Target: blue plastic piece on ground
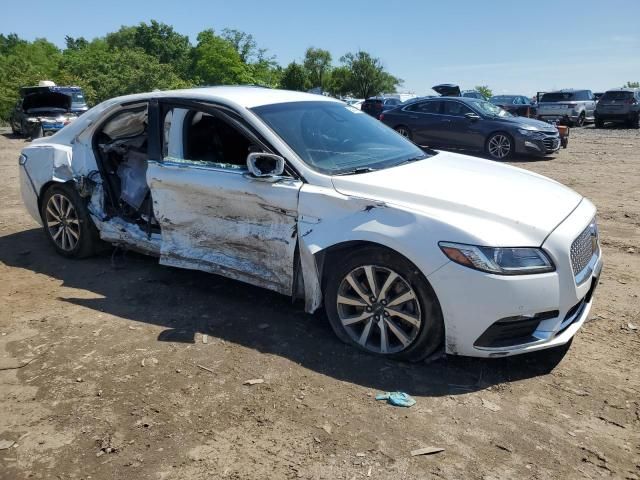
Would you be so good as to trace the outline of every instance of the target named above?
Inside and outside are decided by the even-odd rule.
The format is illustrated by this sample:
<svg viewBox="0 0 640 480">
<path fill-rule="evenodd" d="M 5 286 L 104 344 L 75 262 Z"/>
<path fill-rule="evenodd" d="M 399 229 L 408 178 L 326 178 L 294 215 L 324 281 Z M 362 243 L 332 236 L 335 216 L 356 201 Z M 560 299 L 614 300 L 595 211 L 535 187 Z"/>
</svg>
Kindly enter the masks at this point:
<svg viewBox="0 0 640 480">
<path fill-rule="evenodd" d="M 413 406 L 417 402 L 411 396 L 403 392 L 387 392 L 376 395 L 376 400 L 387 400 L 388 403 L 395 406 L 405 407 L 409 407 Z"/>
</svg>

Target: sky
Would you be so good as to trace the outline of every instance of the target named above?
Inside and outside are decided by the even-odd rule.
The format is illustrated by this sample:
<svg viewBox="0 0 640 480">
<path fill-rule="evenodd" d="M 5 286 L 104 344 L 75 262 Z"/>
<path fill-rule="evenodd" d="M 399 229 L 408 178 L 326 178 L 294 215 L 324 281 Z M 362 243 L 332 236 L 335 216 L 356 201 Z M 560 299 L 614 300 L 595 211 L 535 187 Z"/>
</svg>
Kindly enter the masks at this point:
<svg viewBox="0 0 640 480">
<path fill-rule="evenodd" d="M 371 0 L 329 0 L 310 2 L 286 0 L 181 0 L 177 1 L 117 0 L 98 2 L 71 0 L 60 2 L 29 0 L 30 15 L 19 2 L 5 2 L 0 17 L 0 33 L 15 33 L 29 40 L 42 36 L 63 48 L 65 35 L 90 39 L 116 30 L 122 25 L 132 25 L 154 19 L 171 25 L 195 43 L 198 32 L 208 28 L 220 31 L 224 28 L 234 28 L 253 34 L 260 47 L 268 49 L 281 65 L 301 60 L 308 46 L 329 49 L 337 66 L 342 55 L 362 49 L 381 59 L 387 71 L 405 80 L 399 91 L 432 95 L 430 87 L 439 83 L 457 83 L 464 89 L 487 84 L 495 93 L 532 94 L 559 88 L 587 88 L 597 92 L 620 86 L 628 81 L 640 81 L 640 0 L 544 0 L 530 1 L 506 0 L 431 2 L 424 0 L 405 0 L 398 2 Z"/>
</svg>

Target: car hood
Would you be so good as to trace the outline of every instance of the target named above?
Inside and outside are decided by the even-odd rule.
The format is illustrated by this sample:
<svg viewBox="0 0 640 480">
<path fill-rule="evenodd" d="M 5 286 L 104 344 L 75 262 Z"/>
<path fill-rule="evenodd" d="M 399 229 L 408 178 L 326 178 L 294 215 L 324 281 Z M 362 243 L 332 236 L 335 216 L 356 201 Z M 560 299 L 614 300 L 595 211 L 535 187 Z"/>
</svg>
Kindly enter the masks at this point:
<svg viewBox="0 0 640 480">
<path fill-rule="evenodd" d="M 35 111 L 35 109 L 43 109 L 52 110 L 61 109 L 65 111 L 70 109 L 72 98 L 68 95 L 57 92 L 40 92 L 26 95 L 23 100 L 22 107 L 25 112 Z"/>
<path fill-rule="evenodd" d="M 450 223 L 458 222 L 456 228 L 468 232 L 472 237 L 485 240 L 496 246 L 515 246 L 526 242 L 523 246 L 540 246 L 549 234 L 575 209 L 582 199 L 579 194 L 557 182 L 529 171 L 469 156 L 446 152 L 440 152 L 431 158 L 392 168 L 364 174 L 333 177 L 334 189 L 343 194 L 405 207 L 409 210 Z M 446 240 L 461 241 L 451 238 Z"/>
<path fill-rule="evenodd" d="M 518 116 L 513 116 L 509 117 L 504 117 L 492 118 L 495 120 L 500 120 L 511 124 L 517 127 L 527 128 L 534 128 L 541 131 L 551 132 L 555 132 L 556 128 L 550 124 L 536 119 Z"/>
</svg>

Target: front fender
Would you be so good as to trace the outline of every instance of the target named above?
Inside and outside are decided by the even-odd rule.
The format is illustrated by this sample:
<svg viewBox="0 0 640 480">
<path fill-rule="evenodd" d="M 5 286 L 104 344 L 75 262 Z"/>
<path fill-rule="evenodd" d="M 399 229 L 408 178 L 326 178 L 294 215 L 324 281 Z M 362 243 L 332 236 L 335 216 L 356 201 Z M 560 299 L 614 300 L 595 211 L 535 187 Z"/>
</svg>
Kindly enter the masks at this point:
<svg viewBox="0 0 640 480">
<path fill-rule="evenodd" d="M 346 242 L 364 241 L 381 245 L 397 252 L 418 267 L 425 277 L 436 271 L 449 261 L 438 248 L 437 243 L 442 238 L 442 231 L 447 228 L 433 221 L 429 221 L 419 214 L 407 210 L 401 207 L 367 199 L 344 195 L 333 189 L 305 184 L 301 189 L 299 201 L 298 235 L 302 272 L 305 288 L 305 309 L 311 313 L 320 306 L 322 299 L 320 272 L 315 260 L 316 255 L 332 247 Z"/>
</svg>

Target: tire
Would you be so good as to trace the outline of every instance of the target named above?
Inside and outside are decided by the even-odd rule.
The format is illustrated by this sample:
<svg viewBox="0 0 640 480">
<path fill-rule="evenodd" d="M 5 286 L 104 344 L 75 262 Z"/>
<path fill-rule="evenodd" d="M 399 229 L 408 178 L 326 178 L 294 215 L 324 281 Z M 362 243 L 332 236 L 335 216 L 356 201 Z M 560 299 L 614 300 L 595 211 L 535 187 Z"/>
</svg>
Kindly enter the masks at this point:
<svg viewBox="0 0 640 480">
<path fill-rule="evenodd" d="M 56 184 L 49 187 L 43 195 L 41 205 L 41 216 L 46 235 L 58 253 L 63 256 L 71 258 L 83 258 L 93 255 L 97 250 L 100 241 L 98 231 L 90 218 L 85 203 L 72 186 L 65 184 Z"/>
<path fill-rule="evenodd" d="M 599 128 L 598 129 L 604 128 L 604 121 L 597 119 L 595 121 L 595 128 Z"/>
<path fill-rule="evenodd" d="M 506 133 L 502 132 L 495 132 L 489 136 L 485 144 L 485 151 L 492 159 L 502 161 L 507 160 L 513 156 L 515 145 L 512 137 Z M 507 147 L 505 151 L 505 146 Z"/>
<path fill-rule="evenodd" d="M 38 125 L 32 129 L 29 135 L 31 140 L 34 140 L 43 136 L 43 130 L 42 125 Z"/>
<path fill-rule="evenodd" d="M 629 127 L 637 129 L 640 128 L 640 113 L 638 114 L 636 114 L 635 118 L 629 121 Z"/>
<path fill-rule="evenodd" d="M 586 117 L 584 112 L 581 112 L 579 116 L 577 121 L 575 122 L 575 126 L 580 127 L 584 126 Z"/>
<path fill-rule="evenodd" d="M 394 130 L 404 137 L 408 139 L 408 140 L 412 140 L 412 134 L 411 130 L 407 127 L 403 125 L 399 125 L 394 128 Z"/>
<path fill-rule="evenodd" d="M 348 253 L 335 260 L 327 274 L 324 292 L 325 309 L 331 326 L 340 340 L 370 354 L 414 362 L 420 361 L 438 350 L 444 343 L 444 323 L 440 307 L 434 292 L 419 270 L 410 262 L 396 253 L 380 247 L 366 247 Z M 373 278 L 376 291 L 374 296 L 369 278 Z M 348 277 L 357 285 L 362 295 L 354 288 Z"/>
</svg>

